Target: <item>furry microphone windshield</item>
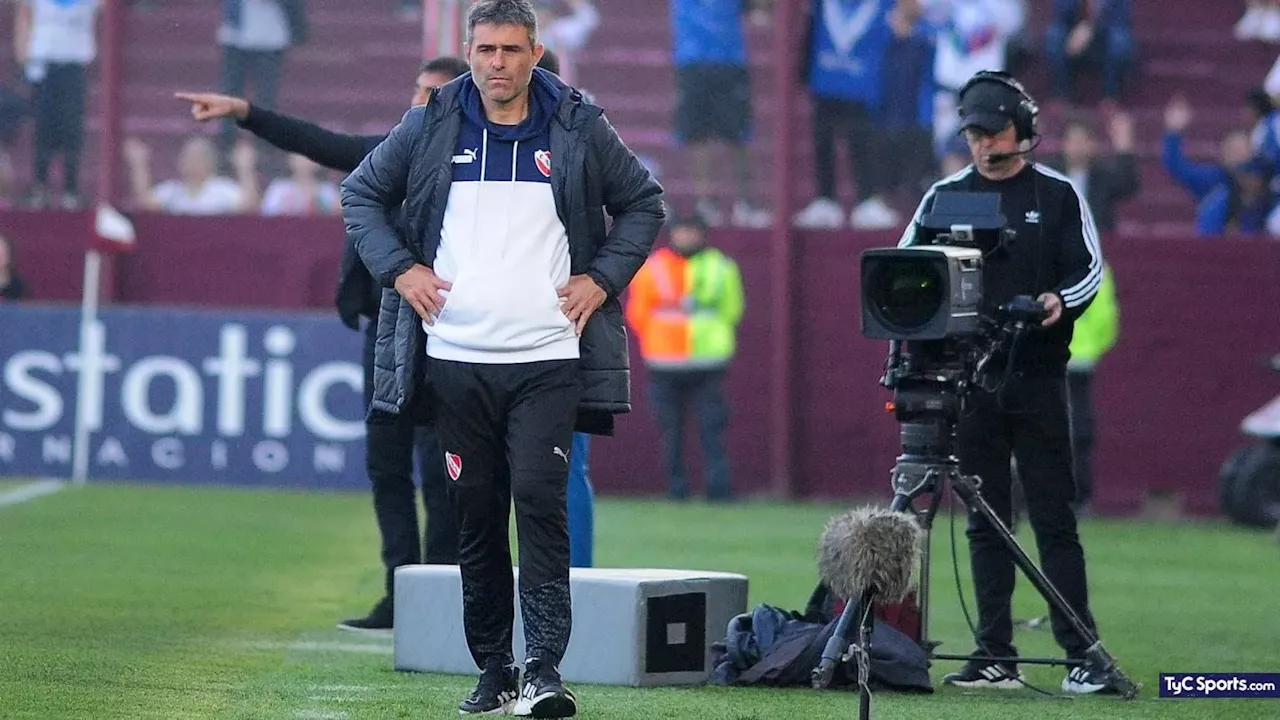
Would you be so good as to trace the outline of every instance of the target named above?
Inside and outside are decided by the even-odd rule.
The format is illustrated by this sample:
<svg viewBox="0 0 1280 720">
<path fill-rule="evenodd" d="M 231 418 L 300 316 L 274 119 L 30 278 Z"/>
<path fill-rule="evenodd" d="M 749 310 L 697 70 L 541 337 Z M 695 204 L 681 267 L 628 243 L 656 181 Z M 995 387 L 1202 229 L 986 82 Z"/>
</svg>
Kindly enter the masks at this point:
<svg viewBox="0 0 1280 720">
<path fill-rule="evenodd" d="M 924 532 L 913 516 L 900 512 L 868 507 L 854 510 L 832 518 L 827 524 L 818 544 L 818 571 L 825 584 L 841 598 L 860 598 L 867 589 L 874 590 L 876 602 L 899 603 L 911 589 L 914 570 L 918 567 Z"/>
</svg>

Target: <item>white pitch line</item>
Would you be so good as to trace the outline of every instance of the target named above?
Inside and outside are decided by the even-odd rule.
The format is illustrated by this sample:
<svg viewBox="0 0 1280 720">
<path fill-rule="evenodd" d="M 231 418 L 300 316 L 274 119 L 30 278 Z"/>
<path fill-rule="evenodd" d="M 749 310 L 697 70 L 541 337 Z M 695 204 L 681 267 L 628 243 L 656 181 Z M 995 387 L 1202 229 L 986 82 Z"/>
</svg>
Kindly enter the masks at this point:
<svg viewBox="0 0 1280 720">
<path fill-rule="evenodd" d="M 314 687 L 311 689 L 328 692 L 365 693 L 374 691 L 374 687 L 360 685 L 322 685 Z"/>
<path fill-rule="evenodd" d="M 289 642 L 281 642 L 261 641 L 248 643 L 248 646 L 257 649 L 320 652 L 334 652 L 376 654 L 390 655 L 394 654 L 394 647 L 389 644 L 332 642 L 311 642 L 307 641 Z"/>
<path fill-rule="evenodd" d="M 0 492 L 0 507 L 16 505 L 31 500 L 58 492 L 66 488 L 68 484 L 63 481 L 54 479 L 35 482 L 20 486 L 12 490 Z"/>
<path fill-rule="evenodd" d="M 342 711 L 320 710 L 303 709 L 293 711 L 292 715 L 299 720 L 346 720 L 350 715 L 346 712 Z"/>
</svg>

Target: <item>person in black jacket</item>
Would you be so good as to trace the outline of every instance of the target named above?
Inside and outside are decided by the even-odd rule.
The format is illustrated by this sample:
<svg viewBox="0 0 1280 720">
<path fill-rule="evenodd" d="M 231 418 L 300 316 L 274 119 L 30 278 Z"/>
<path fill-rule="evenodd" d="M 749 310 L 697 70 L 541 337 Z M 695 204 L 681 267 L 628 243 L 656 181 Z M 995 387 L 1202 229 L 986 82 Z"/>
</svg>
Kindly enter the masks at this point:
<svg viewBox="0 0 1280 720">
<path fill-rule="evenodd" d="M 1000 208 L 1015 236 L 998 247 L 983 247 L 982 312 L 988 315 L 1017 295 L 1035 296 L 1048 313 L 1044 322 L 1019 340 L 1003 386 L 992 393 L 973 387 L 955 433 L 962 472 L 982 477 L 981 492 L 1007 527 L 1012 525 L 1011 456 L 1015 458 L 1044 573 L 1088 627 L 1095 627 L 1089 608 L 1084 556 L 1072 503 L 1075 496 L 1065 382 L 1073 325 L 1098 291 L 1105 270 L 1097 232 L 1087 200 L 1065 175 L 1025 159 L 1036 137 L 1037 106 L 1019 83 L 1006 73 L 985 71 L 976 74 L 959 92 L 960 123 L 974 163 L 935 184 L 924 197 L 899 246 L 907 247 L 916 241 L 919 221 L 938 193 L 947 191 L 998 192 Z M 1023 684 L 1016 664 L 993 660 L 1018 655 L 1012 641 L 1011 599 L 1016 576 L 1012 558 L 996 530 L 979 514 L 973 512 L 967 532 L 978 608 L 977 651 L 961 670 L 944 676 L 944 683 L 967 687 L 1019 688 Z M 1056 609 L 1050 613 L 1055 638 L 1071 659 L 1084 660 L 1088 644 Z M 1072 668 L 1062 683 L 1064 692 L 1091 693 L 1108 689 L 1095 668 L 1083 663 Z"/>
<path fill-rule="evenodd" d="M 1094 132 L 1090 124 L 1083 119 L 1074 119 L 1067 122 L 1062 133 L 1062 154 L 1048 159 L 1046 164 L 1060 171 L 1070 179 L 1087 200 L 1099 231 L 1105 233 L 1114 230 L 1118 205 L 1138 193 L 1140 182 L 1135 153 L 1134 122 L 1129 113 L 1117 112 L 1110 119 L 1110 136 L 1112 153 L 1108 158 L 1097 154 Z"/>
<path fill-rule="evenodd" d="M 416 428 L 409 422 L 366 424 L 366 466 L 372 484 L 375 512 L 382 540 L 382 559 L 385 566 L 385 594 L 365 617 L 343 620 L 338 627 L 350 630 L 391 630 L 394 616 L 393 585 L 395 568 L 407 564 L 457 564 L 458 532 L 434 433 L 430 428 Z M 386 135 L 358 136 L 335 133 L 299 119 L 254 106 L 245 99 L 214 94 L 182 92 L 175 96 L 192 103 L 192 116 L 201 122 L 228 118 L 277 148 L 305 156 L 326 167 L 350 173 Z M 365 374 L 365 408 L 369 405 L 373 390 L 373 364 L 380 294 L 351 243 L 346 244 L 335 301 L 343 323 L 358 331 L 361 317 L 366 318 L 363 363 Z M 455 57 L 442 57 L 426 62 L 417 74 L 411 105 L 425 104 L 431 91 L 467 71 L 466 63 Z M 419 466 L 426 517 L 425 553 L 419 532 L 413 477 L 415 447 Z"/>
<path fill-rule="evenodd" d="M 576 700 L 557 672 L 572 629 L 565 485 L 573 432 L 583 415 L 629 411 L 628 347 L 618 299 L 647 257 L 664 221 L 662 188 L 616 133 L 601 111 L 553 74 L 534 67 L 542 53 L 534 10 L 527 0 L 479 0 L 468 12 L 468 58 L 472 72 L 436 90 L 428 105 L 411 109 L 390 135 L 342 184 L 346 227 L 370 273 L 384 287 L 375 368 L 374 411 L 434 418 L 460 522 L 460 562 L 466 639 L 481 676 L 474 692 L 459 705 L 464 714 L 513 712 L 517 716 L 566 717 L 576 713 Z M 507 518 L 514 499 L 520 560 L 519 594 L 526 640 L 524 686 L 513 663 L 513 582 Z"/>
</svg>

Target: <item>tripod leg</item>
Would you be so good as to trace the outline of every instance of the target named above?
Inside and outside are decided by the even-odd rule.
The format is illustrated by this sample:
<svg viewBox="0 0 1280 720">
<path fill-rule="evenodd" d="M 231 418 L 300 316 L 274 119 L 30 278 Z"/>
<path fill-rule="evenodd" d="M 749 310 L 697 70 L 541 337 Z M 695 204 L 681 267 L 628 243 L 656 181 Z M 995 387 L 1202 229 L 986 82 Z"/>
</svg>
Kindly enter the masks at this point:
<svg viewBox="0 0 1280 720">
<path fill-rule="evenodd" d="M 969 508 L 980 513 L 984 518 L 997 532 L 1012 555 L 1015 562 L 1046 600 L 1066 617 L 1077 633 L 1091 644 L 1097 641 L 1096 636 L 1084 623 L 1055 587 L 1020 546 L 1007 526 L 1003 523 L 994 510 L 980 494 L 972 477 L 959 476 L 953 480 L 952 487 L 956 493 Z"/>
<path fill-rule="evenodd" d="M 816 689 L 824 689 L 829 687 L 839 662 L 849 644 L 848 637 L 849 628 L 858 609 L 856 602 L 847 601 L 834 630 L 824 647 L 819 663 L 811 672 L 811 686 Z"/>
<path fill-rule="evenodd" d="M 945 487 L 936 487 L 925 512 L 921 514 L 921 525 L 924 532 L 924 544 L 921 550 L 918 598 L 920 613 L 920 634 L 919 645 L 927 651 L 931 652 L 936 645 L 929 640 L 930 577 L 931 555 L 931 528 Z"/>
<path fill-rule="evenodd" d="M 892 499 L 889 508 L 890 512 L 901 512 L 907 510 L 912 502 L 913 496 L 905 494 L 895 494 Z"/>
<path fill-rule="evenodd" d="M 979 481 L 976 477 L 956 474 L 952 479 L 952 488 L 969 509 L 978 511 L 998 533 L 1019 567 L 1046 601 L 1063 614 L 1079 635 L 1090 643 L 1086 652 L 1089 662 L 1109 679 L 1111 685 L 1127 698 L 1135 697 L 1140 686 L 1134 683 L 1119 671 L 1115 659 L 1111 657 L 1095 634 L 1083 621 L 1052 583 L 1034 563 L 978 490 Z"/>
</svg>

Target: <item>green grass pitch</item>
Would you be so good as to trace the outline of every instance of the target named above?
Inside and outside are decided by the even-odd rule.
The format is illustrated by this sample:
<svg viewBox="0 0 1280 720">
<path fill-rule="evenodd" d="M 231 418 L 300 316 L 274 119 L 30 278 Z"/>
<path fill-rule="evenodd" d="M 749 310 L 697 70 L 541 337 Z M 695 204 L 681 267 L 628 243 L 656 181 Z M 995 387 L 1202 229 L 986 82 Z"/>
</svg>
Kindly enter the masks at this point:
<svg viewBox="0 0 1280 720">
<path fill-rule="evenodd" d="M 390 641 L 333 630 L 335 620 L 364 612 L 379 593 L 381 578 L 370 498 L 356 494 L 92 484 L 0 509 L 0 717 L 63 720 L 78 718 L 274 718 L 321 719 L 457 717 L 456 702 L 470 690 L 474 678 L 401 673 L 391 670 Z M 931 672 L 938 691 L 928 696 L 874 695 L 872 717 L 884 719 L 981 718 L 1280 718 L 1280 700 L 1169 700 L 1156 697 L 1159 672 L 1280 672 L 1280 624 L 1277 620 L 1280 550 L 1271 534 L 1249 532 L 1214 523 L 1157 524 L 1092 519 L 1082 525 L 1094 608 L 1103 639 L 1127 673 L 1145 685 L 1140 700 L 1047 698 L 1028 690 L 968 693 L 941 686 L 941 676 L 958 664 L 938 661 Z M 795 504 L 685 505 L 605 499 L 597 503 L 597 565 L 652 566 L 741 572 L 751 579 L 750 605 L 761 602 L 800 610 L 815 582 L 814 548 L 823 524 L 840 506 Z M 581 717 L 615 720 L 666 718 L 744 719 L 857 717 L 857 696 L 848 692 L 735 688 L 633 689 L 578 685 Z M 946 505 L 934 526 L 932 633 L 946 652 L 968 652 L 968 631 L 955 592 Z M 1017 642 L 1026 655 L 1058 655 L 1048 630 L 1020 631 Z M 1044 604 L 1026 581 L 1020 581 L 1014 612 L 1021 618 L 1043 614 Z M 1027 666 L 1030 682 L 1058 694 L 1062 670 Z M 962 516 L 955 518 L 963 588 L 971 599 Z"/>
</svg>

